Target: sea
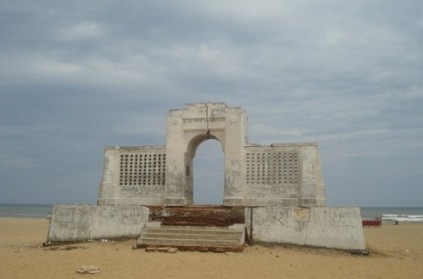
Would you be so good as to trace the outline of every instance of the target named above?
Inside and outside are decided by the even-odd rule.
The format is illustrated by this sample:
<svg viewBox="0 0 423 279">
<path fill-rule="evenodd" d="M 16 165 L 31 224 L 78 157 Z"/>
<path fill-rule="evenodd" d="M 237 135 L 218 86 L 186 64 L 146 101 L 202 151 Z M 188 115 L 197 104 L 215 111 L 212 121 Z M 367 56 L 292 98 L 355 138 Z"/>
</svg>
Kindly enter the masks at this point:
<svg viewBox="0 0 423 279">
<path fill-rule="evenodd" d="M 23 218 L 48 218 L 51 214 L 53 205 L 49 204 L 0 204 L 0 218 L 8 217 Z"/>
<path fill-rule="evenodd" d="M 423 222 L 423 207 L 361 207 L 361 213 L 362 219 L 366 220 L 377 219 L 381 220 L 382 222 L 386 221 L 411 222 Z"/>
<path fill-rule="evenodd" d="M 423 207 L 361 207 L 361 215 L 363 219 L 379 219 L 383 221 L 415 222 L 423 222 Z M 0 218 L 8 217 L 23 218 L 49 218 L 51 215 L 53 204 L 0 204 Z"/>
</svg>

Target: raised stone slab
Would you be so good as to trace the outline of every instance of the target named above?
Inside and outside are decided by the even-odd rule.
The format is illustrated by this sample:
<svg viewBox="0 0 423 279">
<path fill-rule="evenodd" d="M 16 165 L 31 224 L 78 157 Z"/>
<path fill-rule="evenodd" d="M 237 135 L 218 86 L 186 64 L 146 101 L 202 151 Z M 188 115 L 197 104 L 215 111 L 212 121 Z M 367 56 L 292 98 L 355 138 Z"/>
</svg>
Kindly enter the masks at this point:
<svg viewBox="0 0 423 279">
<path fill-rule="evenodd" d="M 316 207 L 304 208 L 296 207 L 292 208 L 286 207 L 260 207 L 256 208 L 246 208 L 246 215 L 247 225 L 250 239 L 256 242 L 279 243 L 331 248 L 356 251 L 365 251 L 365 243 L 360 212 L 360 208 L 346 207 Z"/>
<path fill-rule="evenodd" d="M 70 242 L 86 241 L 92 239 L 137 238 L 144 225 L 148 220 L 149 216 L 149 208 L 141 206 L 105 206 L 83 205 L 57 205 L 53 207 L 47 239 L 47 243 Z"/>
</svg>

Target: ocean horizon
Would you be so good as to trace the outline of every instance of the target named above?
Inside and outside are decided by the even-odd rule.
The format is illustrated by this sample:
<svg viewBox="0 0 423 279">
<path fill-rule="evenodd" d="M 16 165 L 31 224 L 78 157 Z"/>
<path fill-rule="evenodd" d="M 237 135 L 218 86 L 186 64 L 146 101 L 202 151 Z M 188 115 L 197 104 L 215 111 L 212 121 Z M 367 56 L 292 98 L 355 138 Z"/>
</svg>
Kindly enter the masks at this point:
<svg viewBox="0 0 423 279">
<path fill-rule="evenodd" d="M 51 215 L 54 204 L 0 204 L 0 217 L 8 217 L 31 218 L 47 218 Z M 423 218 L 423 207 L 360 207 L 362 219 L 373 219 L 380 218 L 383 216 L 399 216 L 406 219 L 409 215 L 412 218 L 417 216 L 419 218 Z"/>
<path fill-rule="evenodd" d="M 46 218 L 50 216 L 53 208 L 53 204 L 0 204 L 0 217 L 4 217 L 27 218 Z"/>
</svg>

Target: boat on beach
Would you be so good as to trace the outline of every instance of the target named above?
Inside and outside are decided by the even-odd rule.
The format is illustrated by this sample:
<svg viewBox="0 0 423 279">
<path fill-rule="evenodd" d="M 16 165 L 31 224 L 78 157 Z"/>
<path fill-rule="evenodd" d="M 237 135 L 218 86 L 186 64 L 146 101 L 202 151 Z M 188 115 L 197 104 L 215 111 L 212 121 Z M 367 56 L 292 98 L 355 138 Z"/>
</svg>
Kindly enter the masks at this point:
<svg viewBox="0 0 423 279">
<path fill-rule="evenodd" d="M 381 226 L 382 223 L 380 219 L 378 218 L 374 219 L 363 219 L 362 222 L 363 227 L 377 227 Z"/>
</svg>

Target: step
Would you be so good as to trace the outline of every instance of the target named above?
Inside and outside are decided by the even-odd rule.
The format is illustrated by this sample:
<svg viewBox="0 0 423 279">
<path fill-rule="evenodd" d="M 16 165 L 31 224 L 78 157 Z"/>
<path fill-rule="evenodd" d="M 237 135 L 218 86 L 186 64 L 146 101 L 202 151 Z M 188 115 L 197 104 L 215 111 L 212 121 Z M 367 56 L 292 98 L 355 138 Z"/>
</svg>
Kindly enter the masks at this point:
<svg viewBox="0 0 423 279">
<path fill-rule="evenodd" d="M 145 245 L 151 244 L 155 246 L 157 245 L 164 246 L 174 247 L 177 246 L 220 246 L 237 246 L 239 245 L 239 241 L 235 240 L 227 240 L 205 239 L 178 239 L 156 238 L 143 238 L 142 240 L 142 244 L 147 244 Z"/>
<path fill-rule="evenodd" d="M 140 239 L 150 238 L 171 239 L 193 239 L 228 240 L 234 240 L 243 243 L 244 232 L 239 229 L 235 230 L 227 229 L 205 228 L 195 228 L 173 227 L 169 227 L 151 228 L 147 227 L 143 229 Z"/>
<path fill-rule="evenodd" d="M 239 241 L 240 235 L 238 234 L 227 235 L 215 234 L 197 233 L 175 234 L 170 233 L 166 232 L 166 233 L 155 232 L 155 233 L 150 232 L 146 232 L 144 233 L 143 234 L 143 238 L 158 238 L 179 239 L 227 239 Z"/>
<path fill-rule="evenodd" d="M 175 247 L 181 250 L 217 251 L 242 251 L 244 243 L 244 224 L 239 224 L 230 228 L 226 227 L 220 227 L 174 226 L 162 226 L 156 222 L 150 222 L 143 230 L 135 246 L 139 248 L 150 247 Z"/>
<path fill-rule="evenodd" d="M 175 227 L 177 226 L 171 227 L 165 227 L 163 226 L 159 228 L 144 228 L 143 232 L 152 233 L 161 233 L 182 234 L 190 233 L 195 234 L 210 234 L 231 235 L 237 235 L 241 232 L 243 231 L 239 230 L 224 229 L 206 228 L 193 228 Z"/>
</svg>

